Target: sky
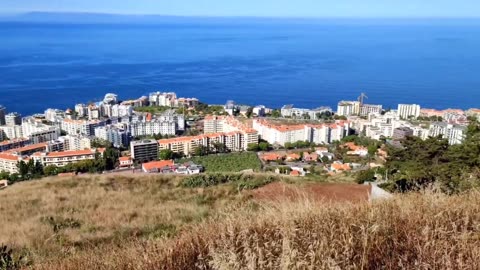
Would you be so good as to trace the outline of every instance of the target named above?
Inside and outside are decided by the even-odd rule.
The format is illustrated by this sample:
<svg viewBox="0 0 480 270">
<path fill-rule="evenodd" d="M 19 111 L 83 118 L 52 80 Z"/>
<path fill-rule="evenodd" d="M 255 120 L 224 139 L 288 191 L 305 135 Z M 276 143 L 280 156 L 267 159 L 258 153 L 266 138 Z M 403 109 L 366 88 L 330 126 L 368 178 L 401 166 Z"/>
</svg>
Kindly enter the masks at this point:
<svg viewBox="0 0 480 270">
<path fill-rule="evenodd" d="M 386 17 L 480 17 L 480 0 L 0 0 L 0 13 L 21 13 L 35 11 L 64 12 L 85 12 L 131 14 L 147 14 L 193 16 L 244 16 L 277 17 L 367 17 L 371 18 Z"/>
</svg>

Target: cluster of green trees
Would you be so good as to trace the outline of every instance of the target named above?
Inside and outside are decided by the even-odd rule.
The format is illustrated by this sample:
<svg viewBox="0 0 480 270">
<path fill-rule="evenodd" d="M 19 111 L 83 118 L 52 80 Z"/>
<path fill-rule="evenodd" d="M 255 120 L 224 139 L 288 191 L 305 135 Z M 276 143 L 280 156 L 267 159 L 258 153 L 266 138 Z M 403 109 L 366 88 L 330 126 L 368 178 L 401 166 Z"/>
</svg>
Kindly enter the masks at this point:
<svg viewBox="0 0 480 270">
<path fill-rule="evenodd" d="M 416 120 L 423 121 L 428 121 L 439 122 L 443 121 L 443 117 L 439 116 L 432 116 L 428 117 L 420 116 L 416 118 L 418 119 Z"/>
<path fill-rule="evenodd" d="M 209 105 L 205 103 L 200 103 L 196 106 L 195 107 L 195 111 L 196 113 L 200 113 L 204 115 L 211 115 L 209 114 L 217 115 L 221 115 L 225 114 L 225 111 L 223 106 L 219 105 Z"/>
<path fill-rule="evenodd" d="M 390 188 L 395 190 L 404 191 L 420 189 L 433 184 L 438 187 L 443 191 L 449 193 L 454 193 L 474 187 L 480 186 L 480 128 L 477 122 L 469 126 L 463 143 L 458 145 L 449 145 L 448 141 L 440 137 L 436 138 L 429 138 L 425 140 L 415 137 L 408 138 L 402 142 L 403 148 L 388 147 L 389 157 L 387 161 L 386 168 L 390 178 Z"/>
<path fill-rule="evenodd" d="M 245 152 L 243 153 L 237 153 L 223 154 L 203 156 L 199 156 L 188 159 L 180 160 L 181 164 L 183 162 L 191 161 L 195 163 L 203 166 L 207 172 L 239 172 L 243 170 L 252 169 L 257 171 L 261 169 L 261 163 L 256 154 L 251 152 Z"/>
<path fill-rule="evenodd" d="M 315 147 L 316 145 L 317 144 L 306 141 L 296 141 L 298 142 L 290 143 L 285 143 L 284 147 L 287 149 L 291 149 L 308 148 Z"/>
<path fill-rule="evenodd" d="M 247 149 L 247 151 L 257 152 L 260 151 L 268 151 L 273 149 L 272 145 L 265 141 L 262 141 L 258 143 L 254 143 L 248 144 Z"/>
</svg>

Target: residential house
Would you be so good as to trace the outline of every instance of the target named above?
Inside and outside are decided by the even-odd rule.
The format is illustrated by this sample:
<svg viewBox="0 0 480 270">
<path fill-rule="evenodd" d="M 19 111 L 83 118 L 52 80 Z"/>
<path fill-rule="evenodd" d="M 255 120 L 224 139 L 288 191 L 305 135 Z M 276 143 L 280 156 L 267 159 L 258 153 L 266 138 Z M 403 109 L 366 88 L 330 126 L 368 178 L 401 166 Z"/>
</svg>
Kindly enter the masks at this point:
<svg viewBox="0 0 480 270">
<path fill-rule="evenodd" d="M 170 173 L 172 172 L 171 168 L 175 165 L 173 160 L 165 160 L 163 161 L 154 161 L 142 164 L 142 170 L 146 173 Z"/>
<path fill-rule="evenodd" d="M 291 154 L 287 154 L 286 159 L 286 161 L 290 161 L 289 162 L 293 161 L 297 161 L 301 159 L 301 156 L 299 154 L 295 153 L 289 153 Z"/>
<path fill-rule="evenodd" d="M 131 157 L 125 156 L 124 157 L 120 157 L 119 160 L 119 167 L 122 168 L 127 168 L 133 166 L 133 161 Z"/>
</svg>

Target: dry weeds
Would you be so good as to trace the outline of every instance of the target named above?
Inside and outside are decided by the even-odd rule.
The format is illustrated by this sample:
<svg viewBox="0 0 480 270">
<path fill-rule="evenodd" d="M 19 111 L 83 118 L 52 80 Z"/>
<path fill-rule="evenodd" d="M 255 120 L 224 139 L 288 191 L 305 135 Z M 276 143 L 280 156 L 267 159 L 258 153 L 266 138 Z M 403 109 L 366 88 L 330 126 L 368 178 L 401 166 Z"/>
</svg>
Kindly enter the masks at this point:
<svg viewBox="0 0 480 270">
<path fill-rule="evenodd" d="M 48 184 L 39 182 L 23 186 L 0 197 L 1 214 L 9 213 L 7 225 L 1 225 L 0 241 L 14 242 L 19 246 L 24 245 L 36 252 L 37 259 L 32 267 L 36 269 L 220 269 L 480 269 L 480 193 L 475 191 L 461 195 L 447 196 L 434 193 L 399 195 L 390 200 L 359 204 L 308 201 L 276 203 L 257 205 L 225 189 L 218 188 L 203 190 L 179 189 L 170 181 L 148 177 L 144 179 L 99 179 L 103 185 L 101 190 L 87 179 L 81 179 L 77 187 L 69 187 L 66 196 L 61 185 L 72 185 L 72 181 L 50 181 L 51 190 L 39 196 L 35 190 Z M 68 241 L 62 245 L 51 240 L 52 228 L 39 221 L 46 213 L 53 215 L 78 220 L 81 224 L 80 228 L 60 228 L 60 232 Z M 120 237 L 121 241 L 107 241 L 102 244 L 74 245 L 70 243 L 86 243 L 88 239 L 100 239 L 104 233 L 109 240 L 120 228 L 127 228 L 139 230 L 130 237 Z M 160 224 L 175 225 L 175 237 L 145 237 L 150 231 L 144 228 L 154 227 Z M 188 222 L 178 216 L 188 211 L 190 219 L 203 211 L 216 211 L 207 218 L 200 213 L 197 222 Z M 33 199 L 35 207 L 20 207 Z M 101 230 L 85 230 L 91 226 L 101 227 Z M 217 197 L 212 204 L 205 196 Z M 8 210 L 5 204 L 8 200 L 13 203 Z M 199 194 L 203 194 L 202 200 L 194 202 Z M 12 225 L 13 220 L 19 221 L 18 228 Z M 169 231 L 168 227 L 162 227 L 159 231 Z M 76 205 L 75 211 L 65 210 Z"/>
</svg>

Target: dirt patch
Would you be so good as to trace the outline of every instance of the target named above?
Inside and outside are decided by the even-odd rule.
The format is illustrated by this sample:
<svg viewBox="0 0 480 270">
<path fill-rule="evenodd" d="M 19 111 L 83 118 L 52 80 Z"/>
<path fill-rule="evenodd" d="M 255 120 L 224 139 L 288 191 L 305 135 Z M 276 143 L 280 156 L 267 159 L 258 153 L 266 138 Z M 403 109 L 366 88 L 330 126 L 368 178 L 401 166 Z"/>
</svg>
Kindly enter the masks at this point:
<svg viewBox="0 0 480 270">
<path fill-rule="evenodd" d="M 295 185 L 277 182 L 268 185 L 253 191 L 252 193 L 255 199 L 262 200 L 274 201 L 306 199 L 317 201 L 353 202 L 366 202 L 369 198 L 371 190 L 371 186 L 351 184 L 322 184 L 312 183 L 301 185 Z"/>
</svg>

